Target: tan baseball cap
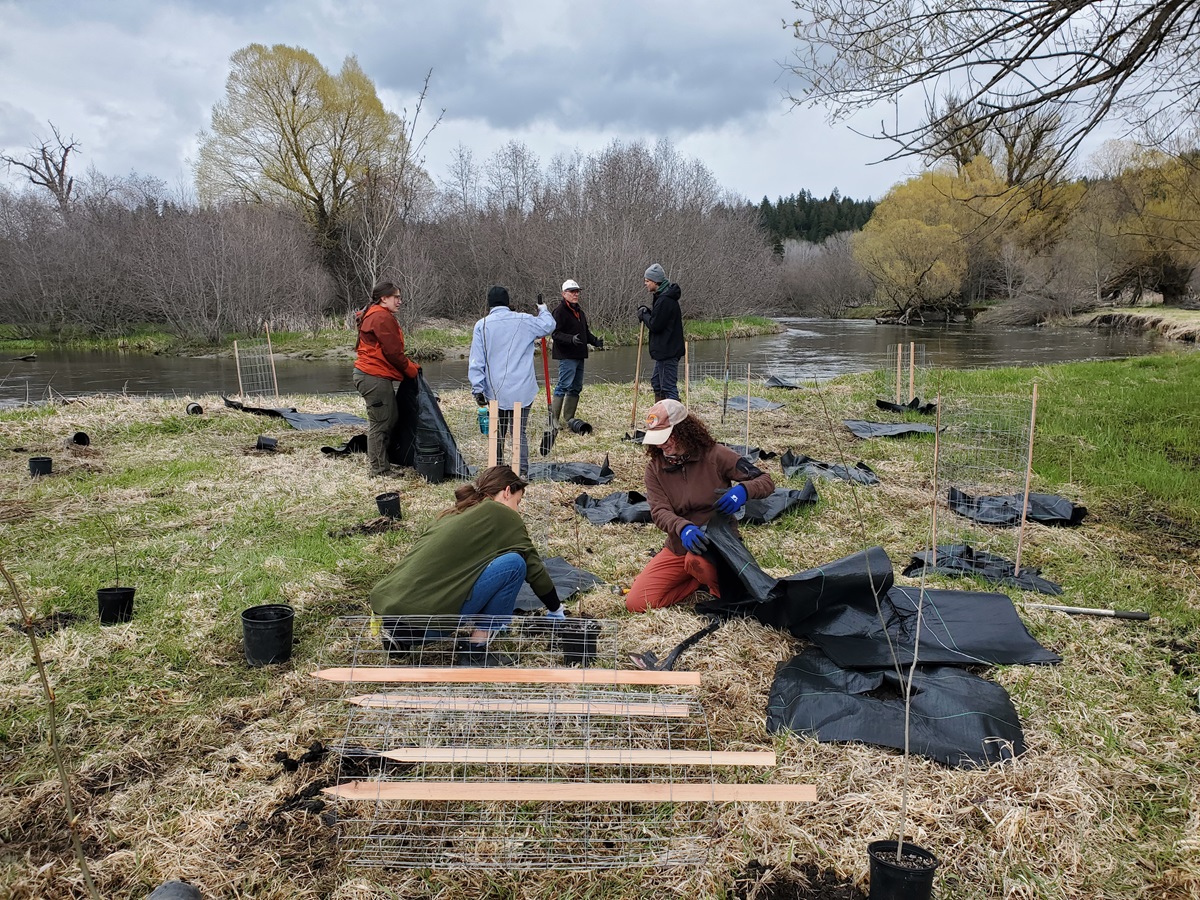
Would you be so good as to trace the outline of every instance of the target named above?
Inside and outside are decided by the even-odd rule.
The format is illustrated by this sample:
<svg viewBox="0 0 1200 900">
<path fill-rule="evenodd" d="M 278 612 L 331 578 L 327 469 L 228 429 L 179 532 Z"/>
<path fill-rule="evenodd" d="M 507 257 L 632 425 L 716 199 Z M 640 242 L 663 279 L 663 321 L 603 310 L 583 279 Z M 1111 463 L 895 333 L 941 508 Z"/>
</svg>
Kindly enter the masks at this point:
<svg viewBox="0 0 1200 900">
<path fill-rule="evenodd" d="M 654 445 L 661 445 L 669 440 L 674 426 L 685 419 L 688 414 L 687 408 L 677 400 L 665 399 L 654 404 L 647 412 L 645 422 L 645 435 L 643 439 L 643 444 Z"/>
</svg>

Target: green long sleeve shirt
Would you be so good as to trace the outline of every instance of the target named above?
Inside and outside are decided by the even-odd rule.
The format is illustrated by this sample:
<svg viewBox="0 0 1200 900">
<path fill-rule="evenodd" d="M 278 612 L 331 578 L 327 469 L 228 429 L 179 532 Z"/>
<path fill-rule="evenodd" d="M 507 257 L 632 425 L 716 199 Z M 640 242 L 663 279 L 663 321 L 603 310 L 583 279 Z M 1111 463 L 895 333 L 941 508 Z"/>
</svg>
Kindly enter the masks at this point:
<svg viewBox="0 0 1200 900">
<path fill-rule="evenodd" d="M 542 597 L 554 590 L 554 584 L 530 538 L 519 513 L 492 499 L 486 499 L 467 510 L 438 519 L 418 540 L 406 557 L 372 589 L 368 599 L 374 612 L 381 615 L 457 615 L 481 573 L 496 557 L 509 552 L 519 553 L 526 562 L 526 580 L 537 596 Z"/>
</svg>

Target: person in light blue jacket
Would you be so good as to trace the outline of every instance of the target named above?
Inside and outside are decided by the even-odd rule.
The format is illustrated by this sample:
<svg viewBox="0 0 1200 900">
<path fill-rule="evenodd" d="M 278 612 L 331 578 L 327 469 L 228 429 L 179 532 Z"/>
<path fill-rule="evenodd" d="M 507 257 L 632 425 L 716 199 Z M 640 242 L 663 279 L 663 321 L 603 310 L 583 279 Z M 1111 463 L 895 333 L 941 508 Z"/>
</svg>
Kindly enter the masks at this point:
<svg viewBox="0 0 1200 900">
<path fill-rule="evenodd" d="M 501 457 L 505 436 L 513 426 L 513 407 L 518 401 L 521 405 L 521 421 L 517 423 L 518 433 L 525 436 L 529 410 L 538 393 L 534 362 L 534 347 L 538 340 L 552 334 L 556 326 L 555 319 L 545 304 L 539 304 L 536 316 L 511 310 L 508 291 L 503 286 L 492 286 L 487 295 L 488 314 L 475 324 L 470 348 L 468 374 L 474 398 L 480 407 L 486 406 L 490 400 L 497 400 L 500 410 L 499 435 Z M 528 474 L 528 440 L 521 440 L 520 476 Z"/>
</svg>

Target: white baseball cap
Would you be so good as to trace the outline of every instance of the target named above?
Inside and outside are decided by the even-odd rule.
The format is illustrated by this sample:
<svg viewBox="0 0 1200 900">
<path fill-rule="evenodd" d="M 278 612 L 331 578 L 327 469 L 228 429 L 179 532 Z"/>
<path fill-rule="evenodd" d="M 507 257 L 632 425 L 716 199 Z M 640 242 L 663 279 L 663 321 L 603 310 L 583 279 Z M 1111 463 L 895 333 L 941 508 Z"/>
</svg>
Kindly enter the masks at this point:
<svg viewBox="0 0 1200 900">
<path fill-rule="evenodd" d="M 565 292 L 571 290 L 581 290 L 580 286 L 574 279 L 568 279 L 563 284 L 561 290 Z"/>
</svg>

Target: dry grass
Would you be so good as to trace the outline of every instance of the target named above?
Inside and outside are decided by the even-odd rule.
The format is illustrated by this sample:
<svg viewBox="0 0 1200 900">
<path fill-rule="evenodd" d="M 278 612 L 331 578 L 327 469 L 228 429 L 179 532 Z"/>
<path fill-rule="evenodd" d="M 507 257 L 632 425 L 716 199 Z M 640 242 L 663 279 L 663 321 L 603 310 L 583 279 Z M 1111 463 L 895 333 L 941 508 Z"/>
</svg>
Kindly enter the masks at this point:
<svg viewBox="0 0 1200 900">
<path fill-rule="evenodd" d="M 4 558 L 42 617 L 66 610 L 86 619 L 42 639 L 63 716 L 84 842 L 103 896 L 135 899 L 168 877 L 190 879 L 210 897 L 364 900 L 387 897 L 530 897 L 731 896 L 734 876 L 758 859 L 778 882 L 808 862 L 865 886 L 867 840 L 891 836 L 900 802 L 901 757 L 887 750 L 767 735 L 764 709 L 775 666 L 797 651 L 795 639 L 749 621 L 730 622 L 683 656 L 678 667 L 700 671 L 714 749 L 776 747 L 781 760 L 770 780 L 815 782 L 821 799 L 810 806 L 730 805 L 718 810 L 719 838 L 702 870 L 599 874 L 389 873 L 349 868 L 338 855 L 328 813 L 311 792 L 337 775 L 330 756 L 285 772 L 278 754 L 296 759 L 316 740 L 334 739 L 308 678 L 333 615 L 366 613 L 365 592 L 450 499 L 454 485 L 429 486 L 412 475 L 382 485 L 367 478 L 362 457 L 337 459 L 318 452 L 349 434 L 293 432 L 281 423 L 221 409 L 219 397 L 200 397 L 206 416 L 183 416 L 185 402 L 113 398 L 0 414 L 0 448 L 25 447 L 0 459 Z M 1196 738 L 1197 628 L 1160 617 L 1148 624 L 1077 618 L 1031 609 L 1024 615 L 1033 633 L 1065 658 L 1061 667 L 994 669 L 1021 712 L 1030 751 L 1015 763 L 987 770 L 950 770 L 921 759 L 911 765 L 910 836 L 940 856 L 939 897 L 1184 898 L 1200 893 L 1200 749 Z M 742 529 L 748 545 L 766 569 L 781 576 L 880 542 L 899 566 L 928 540 L 931 440 L 856 442 L 837 422 L 846 417 L 876 418 L 871 383 L 851 378 L 811 390 L 767 393 L 788 407 L 752 416 L 751 444 L 850 465 L 862 458 L 884 478 L 875 489 L 820 481 L 821 504 L 772 527 Z M 69 850 L 25 638 L 0 628 L 0 843 L 0 896 L 14 900 L 84 896 Z M 1200 610 L 1200 560 L 1195 549 L 1131 536 L 1122 517 L 1099 505 L 1081 530 L 1031 528 L 1027 559 L 1067 586 L 1069 604 Z M 555 458 L 598 462 L 608 452 L 617 481 L 602 488 L 536 484 L 525 511 L 554 554 L 625 587 L 662 540 L 652 527 L 588 525 L 570 507 L 578 493 L 639 488 L 644 460 L 640 448 L 618 441 L 629 422 L 630 387 L 599 384 L 586 389 L 579 413 L 597 427 L 593 437 L 560 436 Z M 620 620 L 624 644 L 662 654 L 703 623 L 686 607 L 628 617 L 618 592 L 601 587 L 578 600 L 571 611 Z M 244 667 L 237 612 L 254 603 L 280 601 L 297 609 L 299 643 L 291 663 L 264 671 Z M 134 621 L 100 629 L 92 591 L 111 582 L 111 555 L 101 517 L 114 531 L 123 579 L 139 586 Z M 374 494 L 399 489 L 404 518 L 392 529 L 359 529 L 377 519 Z M 474 419 L 474 404 L 464 391 L 443 394 L 446 416 L 458 428 Z M 292 397 L 282 402 L 305 410 L 358 410 L 358 399 Z M 54 456 L 55 475 L 33 482 L 24 466 L 30 454 Z M 279 437 L 282 454 L 248 453 L 259 433 Z M 87 453 L 64 450 L 61 439 L 79 429 L 92 437 Z M 717 429 L 720 437 L 740 444 L 743 417 Z M 1072 497 L 1088 503 L 1087 488 L 1071 485 Z M 1011 592 L 1018 604 L 1043 598 Z"/>
</svg>

